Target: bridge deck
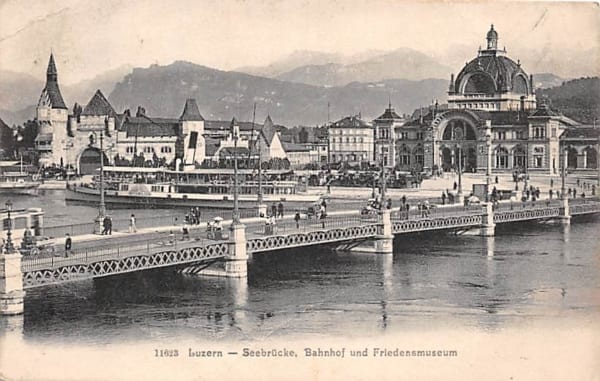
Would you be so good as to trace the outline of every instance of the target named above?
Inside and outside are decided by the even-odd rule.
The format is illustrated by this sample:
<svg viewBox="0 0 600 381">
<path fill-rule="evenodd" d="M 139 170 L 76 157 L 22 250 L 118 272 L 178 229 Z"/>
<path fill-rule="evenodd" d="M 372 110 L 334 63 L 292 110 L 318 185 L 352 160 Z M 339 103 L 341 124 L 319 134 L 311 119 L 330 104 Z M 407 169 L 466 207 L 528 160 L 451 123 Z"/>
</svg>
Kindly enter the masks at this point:
<svg viewBox="0 0 600 381">
<path fill-rule="evenodd" d="M 198 227 L 190 227 L 190 238 L 182 241 L 180 232 L 176 240 L 168 233 L 175 228 L 171 226 L 155 228 L 137 233 L 102 237 L 89 235 L 74 238 L 78 248 L 67 257 L 64 252 L 57 256 L 43 258 L 28 256 L 22 257 L 22 269 L 25 288 L 29 288 L 58 283 L 168 266 L 183 265 L 224 258 L 230 249 L 228 240 L 207 239 L 203 224 Z M 373 239 L 382 233 L 382 224 L 378 216 L 361 216 L 355 211 L 342 211 L 334 213 L 323 220 L 301 220 L 298 225 L 289 217 L 278 221 L 273 231 L 266 235 L 264 223 L 256 218 L 243 221 L 246 225 L 246 248 L 249 253 L 254 253 L 298 247 L 347 241 Z M 433 208 L 427 211 L 412 210 L 408 211 L 392 211 L 392 233 L 397 234 L 445 229 L 462 229 L 482 226 L 486 208 L 477 205 L 467 207 L 452 205 Z M 562 213 L 560 200 L 546 200 L 535 203 L 500 203 L 494 209 L 494 223 L 502 223 L 559 217 Z M 596 199 L 572 200 L 569 207 L 571 215 L 580 215 L 600 212 L 600 201 Z"/>
</svg>

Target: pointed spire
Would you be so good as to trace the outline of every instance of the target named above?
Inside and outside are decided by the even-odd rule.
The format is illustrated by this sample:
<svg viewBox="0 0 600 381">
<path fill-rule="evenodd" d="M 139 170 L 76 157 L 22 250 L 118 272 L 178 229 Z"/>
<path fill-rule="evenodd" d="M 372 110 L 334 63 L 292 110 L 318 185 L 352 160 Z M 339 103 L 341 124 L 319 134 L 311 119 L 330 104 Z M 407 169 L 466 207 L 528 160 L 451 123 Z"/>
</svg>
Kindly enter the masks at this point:
<svg viewBox="0 0 600 381">
<path fill-rule="evenodd" d="M 44 89 L 40 98 L 40 103 L 42 103 L 42 99 L 49 101 L 49 104 L 52 109 L 67 109 L 66 105 L 60 91 L 57 79 L 57 70 L 54 58 L 51 52 L 47 69 L 47 73 L 46 84 Z"/>
<path fill-rule="evenodd" d="M 190 98 L 186 100 L 183 112 L 179 119 L 182 121 L 204 121 L 204 119 L 200 113 L 196 102 L 194 98 Z"/>
<path fill-rule="evenodd" d="M 53 53 L 51 53 L 47 69 L 47 82 L 56 82 L 57 80 L 57 70 L 55 62 L 53 55 Z"/>
</svg>

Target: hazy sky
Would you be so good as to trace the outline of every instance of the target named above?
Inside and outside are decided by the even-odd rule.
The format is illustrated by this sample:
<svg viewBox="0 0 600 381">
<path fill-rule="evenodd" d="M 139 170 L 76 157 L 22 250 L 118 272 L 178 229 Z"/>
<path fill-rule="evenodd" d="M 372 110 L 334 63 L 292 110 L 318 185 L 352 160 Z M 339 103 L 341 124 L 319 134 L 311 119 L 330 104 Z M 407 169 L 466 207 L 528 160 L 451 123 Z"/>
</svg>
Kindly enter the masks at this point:
<svg viewBox="0 0 600 381">
<path fill-rule="evenodd" d="M 153 63 L 167 64 L 177 60 L 185 60 L 222 69 L 231 69 L 242 66 L 266 64 L 295 50 L 314 50 L 350 54 L 372 49 L 393 50 L 405 46 L 463 62 L 472 58 L 478 46 L 483 45 L 485 34 L 493 21 L 500 34 L 500 44 L 525 57 L 528 49 L 538 52 L 537 58 L 523 64 L 534 69 L 556 65 L 556 72 L 564 75 L 572 69 L 576 75 L 597 75 L 600 70 L 600 8 L 594 3 L 534 3 L 480 2 L 460 3 L 387 1 L 383 0 L 313 1 L 287 1 L 265 0 L 227 1 L 163 0 L 133 1 L 109 0 L 95 1 L 73 0 L 0 0 L 0 69 L 25 72 L 42 79 L 51 48 L 57 60 L 61 82 L 70 84 L 122 65 L 147 66 Z M 577 73 L 579 60 L 590 60 L 583 66 L 597 69 L 592 73 Z M 465 57 L 459 46 L 467 47 L 472 53 Z"/>
</svg>

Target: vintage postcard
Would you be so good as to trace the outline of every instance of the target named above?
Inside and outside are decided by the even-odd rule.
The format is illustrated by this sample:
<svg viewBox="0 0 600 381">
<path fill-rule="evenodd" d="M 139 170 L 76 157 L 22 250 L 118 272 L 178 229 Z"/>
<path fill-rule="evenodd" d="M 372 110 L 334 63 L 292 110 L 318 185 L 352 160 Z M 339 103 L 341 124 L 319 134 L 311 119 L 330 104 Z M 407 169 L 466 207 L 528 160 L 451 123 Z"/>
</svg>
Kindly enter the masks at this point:
<svg viewBox="0 0 600 381">
<path fill-rule="evenodd" d="M 209 0 L 0 0 L 0 380 L 600 380 L 600 194 L 600 6 L 592 2 L 423 1 Z"/>
</svg>

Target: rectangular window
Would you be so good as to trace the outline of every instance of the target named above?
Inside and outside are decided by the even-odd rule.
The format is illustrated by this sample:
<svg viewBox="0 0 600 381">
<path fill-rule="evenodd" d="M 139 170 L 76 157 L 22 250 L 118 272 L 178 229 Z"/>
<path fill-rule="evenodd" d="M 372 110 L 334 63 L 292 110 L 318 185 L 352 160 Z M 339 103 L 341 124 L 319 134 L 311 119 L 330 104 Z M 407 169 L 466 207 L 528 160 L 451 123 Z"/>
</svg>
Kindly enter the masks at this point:
<svg viewBox="0 0 600 381">
<path fill-rule="evenodd" d="M 188 146 L 188 148 L 195 148 L 197 144 L 198 134 L 199 133 L 195 131 L 191 131 L 193 132 L 190 132 L 190 138 Z"/>
</svg>

